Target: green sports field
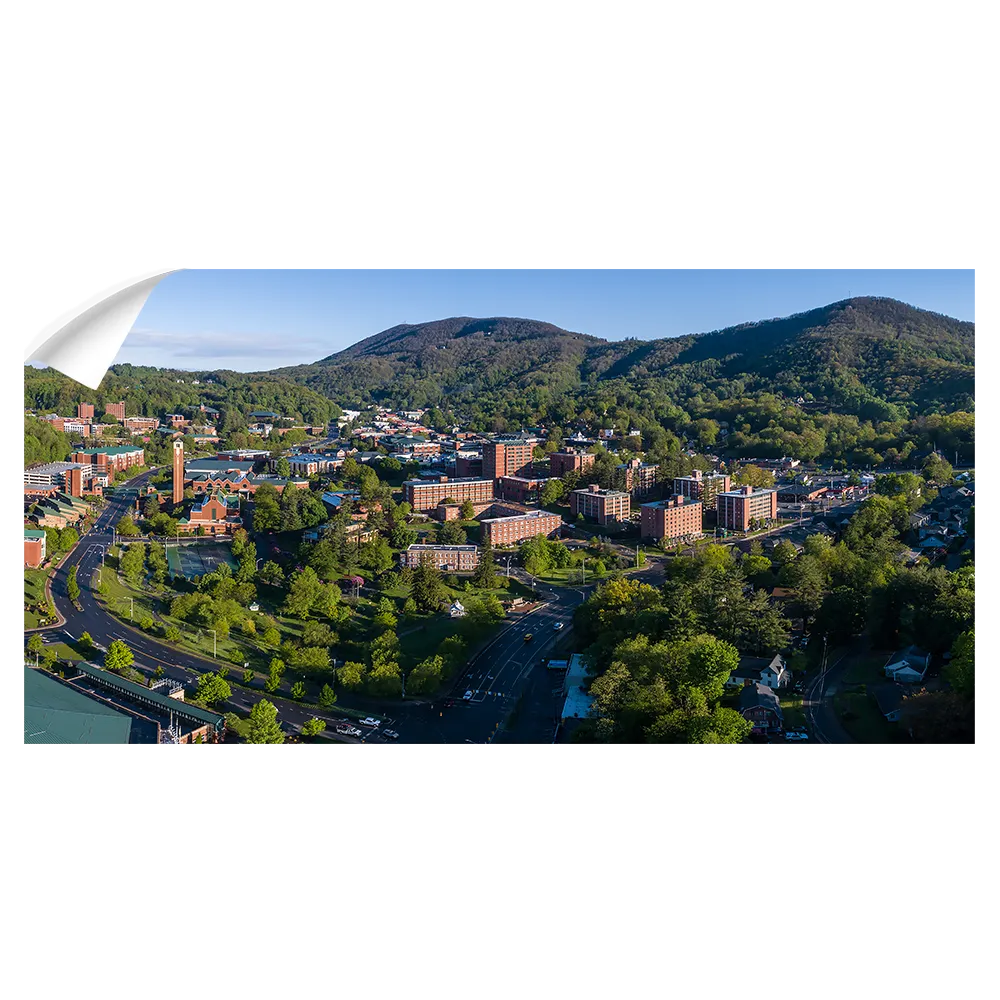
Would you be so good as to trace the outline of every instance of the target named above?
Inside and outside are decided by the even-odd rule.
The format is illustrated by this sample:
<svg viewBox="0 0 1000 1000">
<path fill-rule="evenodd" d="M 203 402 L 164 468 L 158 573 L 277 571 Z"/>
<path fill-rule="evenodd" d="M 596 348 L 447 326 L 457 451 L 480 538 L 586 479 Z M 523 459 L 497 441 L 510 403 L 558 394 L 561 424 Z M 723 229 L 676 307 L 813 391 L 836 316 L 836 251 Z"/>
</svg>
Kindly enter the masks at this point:
<svg viewBox="0 0 1000 1000">
<path fill-rule="evenodd" d="M 232 569 L 236 569 L 238 564 L 231 554 L 230 544 L 211 541 L 194 541 L 172 545 L 168 544 L 166 550 L 169 572 L 175 576 L 180 575 L 189 579 L 212 572 L 222 562 L 228 563 Z"/>
</svg>

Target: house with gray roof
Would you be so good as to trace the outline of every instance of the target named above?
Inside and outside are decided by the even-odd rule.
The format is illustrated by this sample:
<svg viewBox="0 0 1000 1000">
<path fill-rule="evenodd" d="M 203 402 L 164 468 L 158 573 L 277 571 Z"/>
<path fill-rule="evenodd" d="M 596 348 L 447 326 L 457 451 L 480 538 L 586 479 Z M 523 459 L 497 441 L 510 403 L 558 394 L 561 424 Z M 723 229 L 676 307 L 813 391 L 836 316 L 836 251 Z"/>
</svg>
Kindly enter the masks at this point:
<svg viewBox="0 0 1000 1000">
<path fill-rule="evenodd" d="M 784 728 L 783 715 L 778 696 L 769 686 L 756 682 L 743 687 L 739 696 L 738 707 L 739 713 L 753 725 L 753 733 L 760 734 L 778 733 Z"/>
<path fill-rule="evenodd" d="M 762 683 L 775 690 L 788 685 L 791 680 L 791 674 L 780 654 L 775 654 L 772 658 L 744 656 L 740 658 L 739 665 L 731 674 L 725 683 L 728 688 L 737 688 L 757 683 Z"/>
<path fill-rule="evenodd" d="M 873 696 L 880 711 L 888 722 L 900 722 L 904 690 L 900 684 L 896 683 L 879 685 L 873 692 Z"/>
<path fill-rule="evenodd" d="M 930 660 L 930 653 L 914 645 L 910 645 L 892 655 L 885 665 L 884 670 L 885 675 L 898 682 L 915 683 L 922 681 L 926 675 Z"/>
</svg>

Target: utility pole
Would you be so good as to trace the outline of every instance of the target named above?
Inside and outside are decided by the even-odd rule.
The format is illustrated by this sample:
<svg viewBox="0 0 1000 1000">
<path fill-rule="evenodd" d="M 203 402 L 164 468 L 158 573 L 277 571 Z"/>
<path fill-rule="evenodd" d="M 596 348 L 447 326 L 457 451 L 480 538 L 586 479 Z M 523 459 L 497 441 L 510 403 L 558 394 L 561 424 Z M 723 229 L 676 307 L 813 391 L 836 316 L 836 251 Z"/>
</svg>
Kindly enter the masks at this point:
<svg viewBox="0 0 1000 1000">
<path fill-rule="evenodd" d="M 208 629 L 208 631 L 211 631 L 213 635 L 213 658 L 217 658 L 217 630 L 212 629 Z"/>
<path fill-rule="evenodd" d="M 134 598 L 130 597 L 130 622 L 132 622 L 134 617 L 133 615 L 134 609 Z"/>
</svg>

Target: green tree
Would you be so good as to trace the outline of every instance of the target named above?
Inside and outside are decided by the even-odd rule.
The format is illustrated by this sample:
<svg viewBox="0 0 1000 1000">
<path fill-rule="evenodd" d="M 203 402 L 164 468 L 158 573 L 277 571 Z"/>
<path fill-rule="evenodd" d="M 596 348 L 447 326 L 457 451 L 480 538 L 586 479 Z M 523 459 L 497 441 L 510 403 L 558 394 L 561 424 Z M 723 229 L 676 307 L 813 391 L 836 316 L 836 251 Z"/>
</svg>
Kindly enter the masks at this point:
<svg viewBox="0 0 1000 1000">
<path fill-rule="evenodd" d="M 120 570 L 129 582 L 134 586 L 139 584 L 143 577 L 145 562 L 145 546 L 141 543 L 131 543 L 120 557 L 119 564 Z"/>
<path fill-rule="evenodd" d="M 443 658 L 439 655 L 433 655 L 422 660 L 412 669 L 407 677 L 407 689 L 411 695 L 432 693 L 438 689 L 441 683 L 445 666 Z"/>
<path fill-rule="evenodd" d="M 284 736 L 277 718 L 277 710 L 274 705 L 266 700 L 262 699 L 253 706 L 249 716 L 246 743 L 255 743 L 279 744 L 284 742 Z"/>
<path fill-rule="evenodd" d="M 246 686 L 252 686 L 255 676 L 255 671 L 251 668 L 246 668 L 243 673 L 242 678 L 242 683 Z"/>
<path fill-rule="evenodd" d="M 284 582 L 284 573 L 280 566 L 272 560 L 268 560 L 262 566 L 258 575 L 258 578 L 261 583 L 269 586 L 280 587 Z"/>
<path fill-rule="evenodd" d="M 318 696 L 318 704 L 321 709 L 328 711 L 333 709 L 337 701 L 337 697 L 332 687 L 328 684 L 324 684 Z"/>
<path fill-rule="evenodd" d="M 342 686 L 350 690 L 356 690 L 363 685 L 365 676 L 365 669 L 363 664 L 355 661 L 347 661 L 340 667 L 338 667 L 336 671 L 338 683 Z"/>
<path fill-rule="evenodd" d="M 306 692 L 306 684 L 302 681 L 296 681 L 291 688 L 291 697 L 296 700 L 301 700 L 305 698 Z"/>
<path fill-rule="evenodd" d="M 393 629 L 396 627 L 398 619 L 395 613 L 395 607 L 392 601 L 385 597 L 381 597 L 378 603 L 374 617 L 374 621 L 380 628 Z"/>
<path fill-rule="evenodd" d="M 171 624 L 166 626 L 165 633 L 165 637 L 169 642 L 176 643 L 180 642 L 182 636 L 178 626 Z"/>
<path fill-rule="evenodd" d="M 316 717 L 312 717 L 303 724 L 301 728 L 301 734 L 306 737 L 314 737 L 323 732 L 326 728 L 326 722 Z"/>
<path fill-rule="evenodd" d="M 282 609 L 285 614 L 302 619 L 308 617 L 321 593 L 322 585 L 315 571 L 307 565 L 305 568 L 292 574 L 288 593 Z"/>
<path fill-rule="evenodd" d="M 107 670 L 122 671 L 131 667 L 134 661 L 134 654 L 130 647 L 122 640 L 114 639 L 110 644 L 104 658 L 104 665 Z"/>
<path fill-rule="evenodd" d="M 465 521 L 473 520 L 475 516 L 474 506 L 470 500 L 467 499 L 462 502 L 460 509 L 460 518 Z"/>
<path fill-rule="evenodd" d="M 67 593 L 71 601 L 76 602 L 80 596 L 80 589 L 77 578 L 78 567 L 75 565 L 69 568 L 67 575 Z"/>
<path fill-rule="evenodd" d="M 126 515 L 119 519 L 115 526 L 116 533 L 125 537 L 134 537 L 140 534 L 139 530 L 133 519 Z"/>
<path fill-rule="evenodd" d="M 81 635 L 78 641 L 81 648 L 88 654 L 94 650 L 94 641 L 89 632 L 84 631 Z"/>
<path fill-rule="evenodd" d="M 264 644 L 270 647 L 277 647 L 281 641 L 281 637 L 280 632 L 273 626 L 266 629 L 261 637 Z"/>
<path fill-rule="evenodd" d="M 959 635 L 951 648 L 952 658 L 944 670 L 945 677 L 952 689 L 963 697 L 969 699 L 974 698 L 975 682 L 974 670 L 975 650 L 974 629 Z"/>
<path fill-rule="evenodd" d="M 217 673 L 202 674 L 198 679 L 197 698 L 207 704 L 211 705 L 229 699 L 232 693 L 230 683 Z"/>
<path fill-rule="evenodd" d="M 32 633 L 29 637 L 26 648 L 30 654 L 38 656 L 43 652 L 44 644 L 41 635 L 38 633 Z"/>
<path fill-rule="evenodd" d="M 429 564 L 422 564 L 414 569 L 411 591 L 412 596 L 418 607 L 425 612 L 437 611 L 447 594 L 441 573 L 437 568 Z"/>
<path fill-rule="evenodd" d="M 493 548 L 490 540 L 484 529 L 482 545 L 480 546 L 479 559 L 473 575 L 472 581 L 476 587 L 486 590 L 494 589 L 496 585 L 496 575 Z"/>
</svg>

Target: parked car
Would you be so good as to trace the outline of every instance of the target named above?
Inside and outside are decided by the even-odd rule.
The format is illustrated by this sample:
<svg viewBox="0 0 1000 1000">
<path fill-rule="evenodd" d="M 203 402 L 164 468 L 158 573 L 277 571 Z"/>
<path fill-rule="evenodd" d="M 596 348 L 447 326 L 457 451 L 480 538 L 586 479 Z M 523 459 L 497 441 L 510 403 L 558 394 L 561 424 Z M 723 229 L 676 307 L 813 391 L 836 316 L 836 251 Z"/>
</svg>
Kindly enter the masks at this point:
<svg viewBox="0 0 1000 1000">
<path fill-rule="evenodd" d="M 554 627 L 554 630 L 560 630 L 564 628 L 564 623 L 562 622 L 556 622 L 553 627 Z"/>
<path fill-rule="evenodd" d="M 399 735 L 395 730 L 388 729 L 383 732 L 383 736 L 390 739 L 394 740 L 398 739 Z"/>
<path fill-rule="evenodd" d="M 473 694 L 473 690 L 467 690 L 463 696 L 463 701 L 471 701 Z"/>
<path fill-rule="evenodd" d="M 339 734 L 344 735 L 358 735 L 361 733 L 354 727 L 347 724 L 341 724 L 337 726 L 335 731 Z"/>
<path fill-rule="evenodd" d="M 807 648 L 810 639 L 810 635 L 804 635 L 800 641 L 800 647 L 803 649 Z"/>
<path fill-rule="evenodd" d="M 377 729 L 380 725 L 381 720 L 377 719 L 373 717 L 366 717 L 362 722 L 363 725 L 366 725 Z"/>
<path fill-rule="evenodd" d="M 790 731 L 785 733 L 785 740 L 791 742 L 806 741 L 810 738 L 807 733 Z"/>
<path fill-rule="evenodd" d="M 525 642 L 529 642 L 533 640 L 533 633 L 529 633 L 524 636 L 524 640 Z"/>
</svg>

